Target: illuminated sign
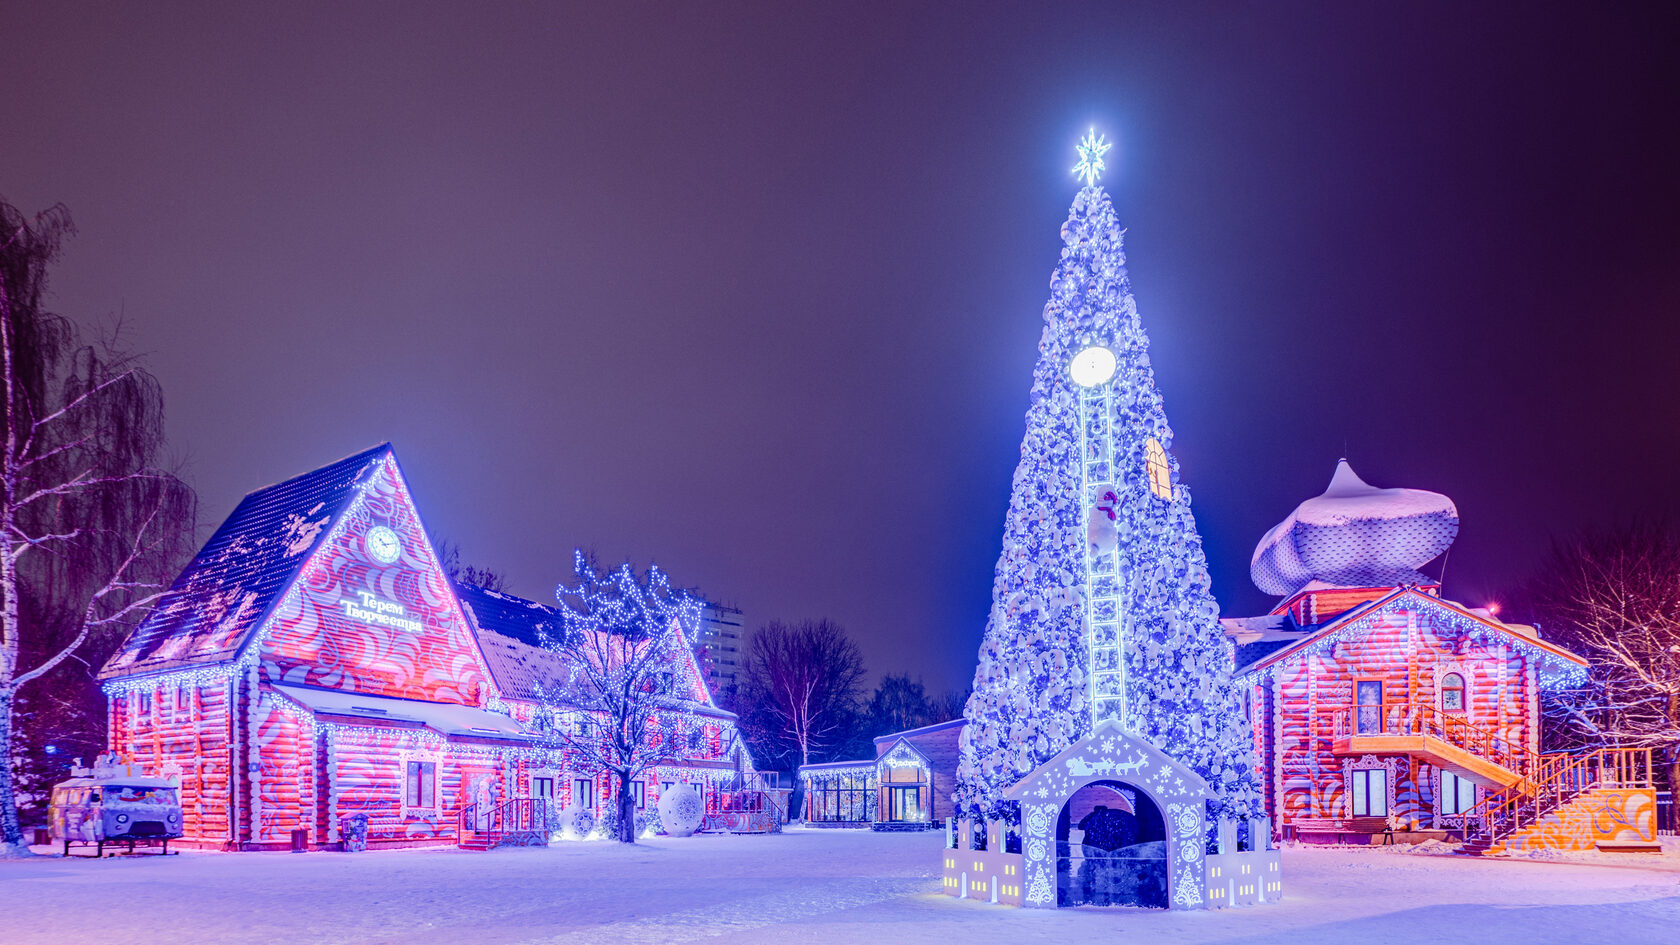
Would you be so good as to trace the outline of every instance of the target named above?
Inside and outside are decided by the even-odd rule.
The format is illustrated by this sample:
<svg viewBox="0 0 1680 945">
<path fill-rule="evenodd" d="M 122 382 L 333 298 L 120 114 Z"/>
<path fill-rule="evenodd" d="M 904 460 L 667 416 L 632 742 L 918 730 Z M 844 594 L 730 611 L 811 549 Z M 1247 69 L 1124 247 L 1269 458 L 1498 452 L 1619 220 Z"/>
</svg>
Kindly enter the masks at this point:
<svg viewBox="0 0 1680 945">
<path fill-rule="evenodd" d="M 358 592 L 360 601 L 345 599 L 341 601 L 345 617 L 366 623 L 395 628 L 417 633 L 422 631 L 422 623 L 418 620 L 406 617 L 404 606 L 396 602 L 379 598 L 367 592 Z"/>
</svg>

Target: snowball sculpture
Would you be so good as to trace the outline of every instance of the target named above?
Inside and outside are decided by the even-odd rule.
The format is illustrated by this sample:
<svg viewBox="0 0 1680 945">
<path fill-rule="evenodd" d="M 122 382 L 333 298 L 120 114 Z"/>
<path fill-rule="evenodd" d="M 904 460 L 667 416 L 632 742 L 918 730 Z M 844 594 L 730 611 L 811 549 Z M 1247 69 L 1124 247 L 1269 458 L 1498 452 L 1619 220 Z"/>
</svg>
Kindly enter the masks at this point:
<svg viewBox="0 0 1680 945">
<path fill-rule="evenodd" d="M 1121 228 L 1108 195 L 1094 180 L 1077 194 L 1061 233 L 1064 247 L 1051 281 L 1021 448 L 994 577 L 992 604 L 965 717 L 955 801 L 965 814 L 985 816 L 1003 813 L 1002 792 L 1105 720 L 1113 719 L 1200 774 L 1219 792 L 1225 812 L 1236 818 L 1260 813 L 1250 731 L 1231 680 L 1232 652 L 1221 629 L 1188 491 L 1177 479 L 1171 432 L 1151 369 L 1149 346 L 1128 281 Z"/>
<path fill-rule="evenodd" d="M 704 807 L 698 794 L 689 785 L 678 783 L 665 790 L 659 800 L 657 806 L 660 822 L 668 836 L 687 837 L 693 834 L 701 825 L 704 813 Z"/>
<path fill-rule="evenodd" d="M 595 817 L 591 811 L 574 803 L 563 809 L 560 815 L 559 824 L 562 837 L 567 840 L 580 840 L 587 839 L 595 827 Z"/>
<path fill-rule="evenodd" d="M 1345 459 L 1339 462 L 1329 486 L 1322 495 L 1304 502 L 1262 538 L 1251 559 L 1251 578 L 1257 587 L 1271 594 L 1290 595 L 1312 581 L 1347 587 L 1381 587 L 1435 582 L 1417 569 L 1447 550 L 1458 534 L 1459 518 L 1453 502 L 1443 494 L 1422 490 L 1398 488 L 1379 489 L 1362 481 Z"/>
</svg>

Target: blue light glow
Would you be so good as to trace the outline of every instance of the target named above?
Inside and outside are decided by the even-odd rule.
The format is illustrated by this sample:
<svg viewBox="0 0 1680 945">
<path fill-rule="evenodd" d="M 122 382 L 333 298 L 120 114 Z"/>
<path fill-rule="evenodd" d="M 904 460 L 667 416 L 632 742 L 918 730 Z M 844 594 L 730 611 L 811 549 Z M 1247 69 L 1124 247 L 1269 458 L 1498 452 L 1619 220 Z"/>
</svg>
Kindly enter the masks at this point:
<svg viewBox="0 0 1680 945">
<path fill-rule="evenodd" d="M 1106 136 L 1097 135 L 1093 128 L 1087 134 L 1077 147 L 1081 159 L 1071 172 L 1083 179 L 1086 187 L 1094 186 L 1106 167 L 1106 163 L 1103 157 L 1112 147 L 1106 140 Z"/>
</svg>

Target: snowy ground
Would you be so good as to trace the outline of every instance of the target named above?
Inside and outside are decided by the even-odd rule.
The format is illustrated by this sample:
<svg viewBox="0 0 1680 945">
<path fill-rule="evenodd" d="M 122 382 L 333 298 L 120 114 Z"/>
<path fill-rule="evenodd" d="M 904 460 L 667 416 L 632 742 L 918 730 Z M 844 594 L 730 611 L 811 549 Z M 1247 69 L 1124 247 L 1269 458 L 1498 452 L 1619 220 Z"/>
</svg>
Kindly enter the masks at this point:
<svg viewBox="0 0 1680 945">
<path fill-rule="evenodd" d="M 1173 945 L 1193 942 L 1288 943 L 1400 941 L 1472 941 L 1478 943 L 1612 942 L 1616 945 L 1680 942 L 1680 846 L 1662 856 L 1623 855 L 1591 862 L 1486 860 L 1351 850 L 1285 850 L 1285 902 L 1220 912 L 1172 913 L 1131 910 L 1019 910 L 948 898 L 937 891 L 941 835 L 795 830 L 779 836 L 658 839 L 628 848 L 605 842 L 475 854 L 448 849 L 342 854 L 219 854 L 191 852 L 166 858 L 0 861 L 0 940 L 9 945 L 44 943 L 441 943 L 447 945 L 562 943 L 778 942 L 936 943 L 940 945 L 1125 940 Z"/>
</svg>

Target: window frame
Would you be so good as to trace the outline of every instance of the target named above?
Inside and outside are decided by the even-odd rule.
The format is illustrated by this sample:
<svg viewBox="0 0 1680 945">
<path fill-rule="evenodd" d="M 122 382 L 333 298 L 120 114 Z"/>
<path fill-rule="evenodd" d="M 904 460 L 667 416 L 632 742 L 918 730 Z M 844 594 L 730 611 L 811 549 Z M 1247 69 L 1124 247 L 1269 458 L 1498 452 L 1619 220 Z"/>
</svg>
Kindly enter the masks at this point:
<svg viewBox="0 0 1680 945">
<path fill-rule="evenodd" d="M 1463 673 L 1455 669 L 1442 675 L 1438 687 L 1438 701 L 1440 710 L 1443 714 L 1468 715 L 1469 695 L 1468 679 Z M 1447 704 L 1447 696 L 1448 692 L 1456 692 L 1458 697 L 1458 706 L 1450 709 Z M 1456 686 L 1448 685 L 1448 681 L 1454 679 L 1458 681 Z"/>
<path fill-rule="evenodd" d="M 1437 809 L 1442 816 L 1464 816 L 1475 807 L 1477 790 L 1475 783 L 1450 771 L 1441 769 L 1439 781 L 1440 788 L 1437 795 Z M 1468 787 L 1468 796 L 1464 791 Z"/>
<path fill-rule="evenodd" d="M 404 765 L 403 808 L 405 816 L 418 812 L 438 813 L 438 763 L 435 759 L 405 758 Z"/>
<path fill-rule="evenodd" d="M 1389 814 L 1388 793 L 1388 769 L 1379 767 L 1355 769 L 1351 771 L 1352 781 L 1349 786 L 1349 809 L 1351 817 L 1385 817 Z M 1376 800 L 1381 809 L 1373 810 L 1372 795 L 1373 786 L 1377 788 Z"/>
<path fill-rule="evenodd" d="M 573 778 L 571 798 L 572 803 L 581 808 L 593 810 L 595 806 L 595 783 L 593 778 Z"/>
<path fill-rule="evenodd" d="M 1170 464 L 1163 446 L 1156 437 L 1147 437 L 1145 447 L 1145 456 L 1146 474 L 1150 491 L 1158 498 L 1170 501 L 1173 495 Z"/>
</svg>

